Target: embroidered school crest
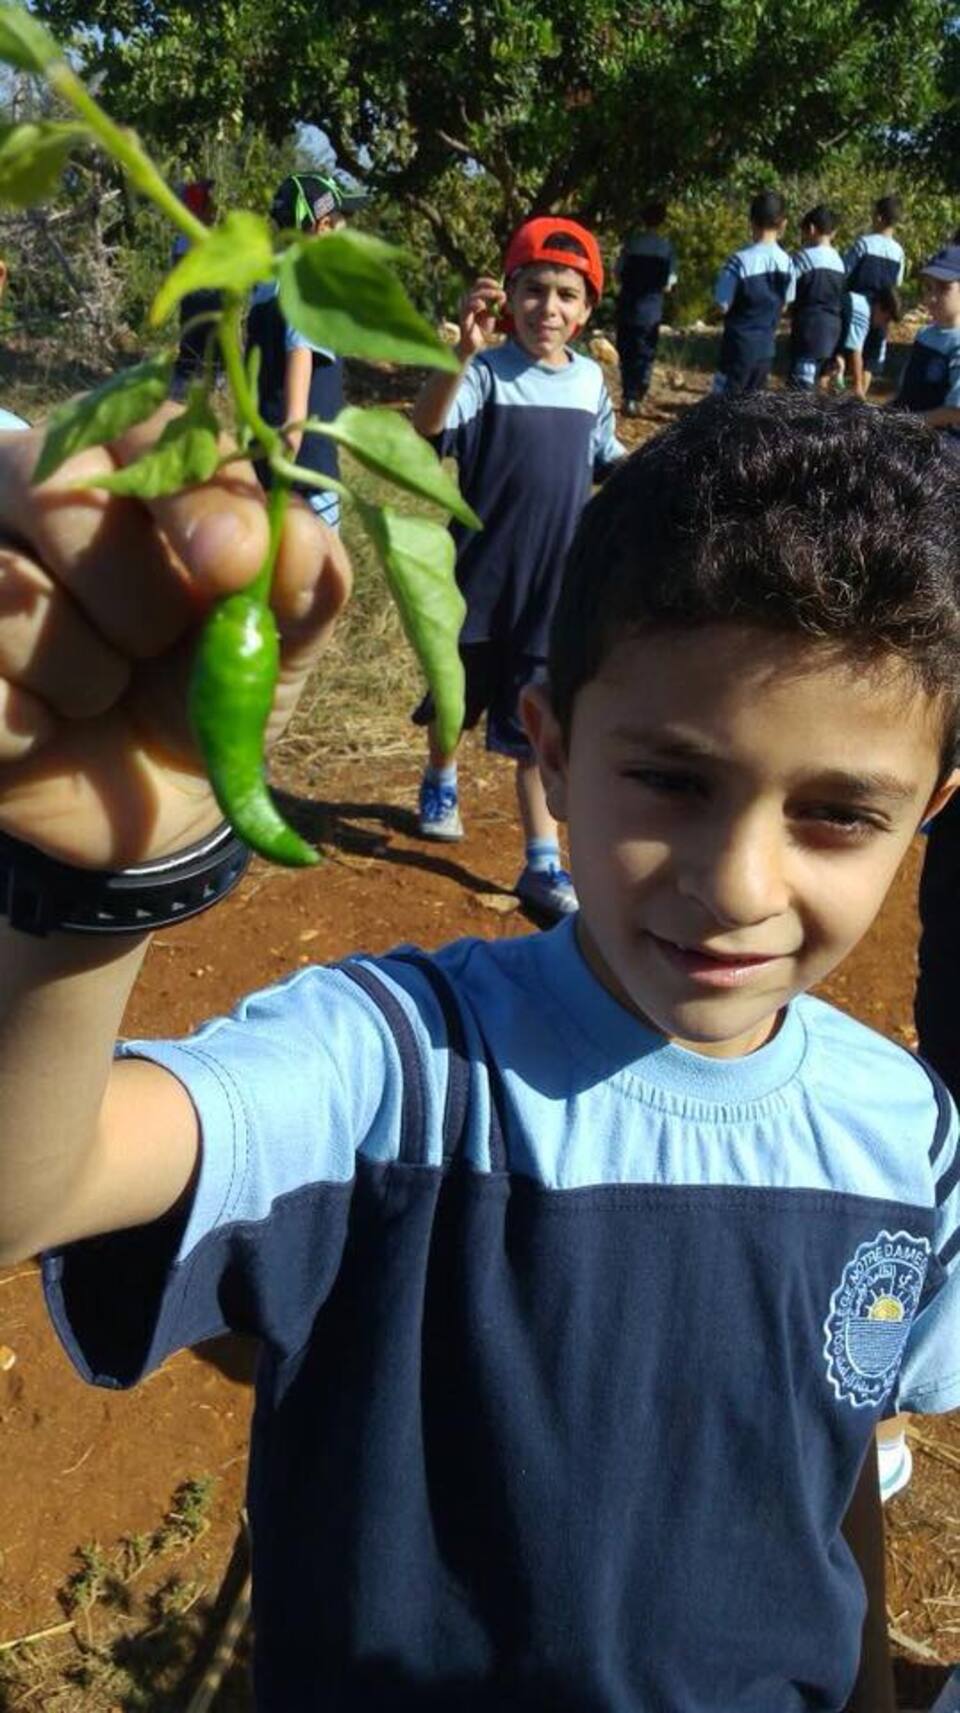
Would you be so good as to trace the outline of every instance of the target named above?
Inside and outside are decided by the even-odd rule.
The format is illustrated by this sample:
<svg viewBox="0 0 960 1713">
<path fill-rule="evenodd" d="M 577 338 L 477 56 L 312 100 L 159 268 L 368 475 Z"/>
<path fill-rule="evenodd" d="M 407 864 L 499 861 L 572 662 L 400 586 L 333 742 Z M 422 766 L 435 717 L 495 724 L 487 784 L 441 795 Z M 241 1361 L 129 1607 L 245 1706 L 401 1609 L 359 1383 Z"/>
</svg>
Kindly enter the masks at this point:
<svg viewBox="0 0 960 1713">
<path fill-rule="evenodd" d="M 825 1325 L 825 1354 L 828 1377 L 838 1399 L 847 1399 L 854 1408 L 874 1405 L 883 1399 L 893 1383 L 920 1298 L 930 1252 L 929 1241 L 902 1231 L 892 1234 L 883 1229 L 874 1239 L 861 1244 L 845 1267 L 840 1283 L 832 1295 Z"/>
</svg>

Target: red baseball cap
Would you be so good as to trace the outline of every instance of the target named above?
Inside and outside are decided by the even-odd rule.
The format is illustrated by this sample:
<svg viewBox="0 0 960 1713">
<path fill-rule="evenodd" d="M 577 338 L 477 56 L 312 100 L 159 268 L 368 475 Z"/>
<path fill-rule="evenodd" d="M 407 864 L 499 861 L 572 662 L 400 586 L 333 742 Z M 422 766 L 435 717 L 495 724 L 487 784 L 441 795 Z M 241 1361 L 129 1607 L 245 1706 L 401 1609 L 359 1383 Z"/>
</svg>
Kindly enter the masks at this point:
<svg viewBox="0 0 960 1713">
<path fill-rule="evenodd" d="M 584 275 L 596 301 L 602 297 L 604 278 L 602 257 L 596 239 L 586 228 L 574 221 L 554 216 L 542 216 L 528 220 L 516 229 L 507 246 L 503 267 L 507 279 L 521 267 L 545 263 L 568 267 Z"/>
</svg>

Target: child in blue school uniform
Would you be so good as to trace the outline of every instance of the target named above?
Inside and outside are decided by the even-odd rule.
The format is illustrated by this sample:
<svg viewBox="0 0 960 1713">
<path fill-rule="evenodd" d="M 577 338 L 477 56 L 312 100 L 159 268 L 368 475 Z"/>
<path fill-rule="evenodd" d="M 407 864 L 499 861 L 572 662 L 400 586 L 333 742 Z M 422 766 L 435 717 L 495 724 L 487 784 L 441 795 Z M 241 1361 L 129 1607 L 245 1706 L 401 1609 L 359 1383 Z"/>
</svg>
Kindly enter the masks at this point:
<svg viewBox="0 0 960 1713">
<path fill-rule="evenodd" d="M 755 196 L 750 204 L 751 244 L 731 255 L 720 270 L 714 288 L 714 301 L 725 316 L 718 368 L 712 391 L 732 398 L 765 389 L 773 362 L 777 328 L 784 310 L 794 301 L 795 281 L 791 259 L 779 243 L 787 220 L 783 198 L 775 191 L 764 191 Z"/>
<path fill-rule="evenodd" d="M 666 203 L 654 200 L 641 210 L 640 229 L 630 233 L 624 241 L 614 269 L 618 290 L 616 305 L 616 340 L 621 372 L 622 412 L 627 417 L 636 417 L 649 389 L 663 315 L 665 293 L 672 291 L 677 282 L 676 256 L 672 242 L 662 231 L 667 215 Z"/>
<path fill-rule="evenodd" d="M 273 427 L 312 419 L 328 421 L 336 417 L 344 402 L 342 361 L 334 352 L 314 345 L 285 321 L 280 305 L 276 280 L 255 287 L 247 321 L 246 352 L 259 351 L 258 399 L 263 418 Z M 363 194 L 349 192 L 336 180 L 320 173 L 304 173 L 285 176 L 272 199 L 271 215 L 277 226 L 318 237 L 337 231 L 365 201 Z M 339 467 L 336 443 L 323 435 L 293 427 L 286 435 L 291 458 L 307 473 L 338 479 Z M 333 490 L 316 486 L 307 481 L 293 485 L 325 524 L 337 529 L 340 519 L 340 496 Z M 269 465 L 258 465 L 259 478 L 269 487 Z"/>
<path fill-rule="evenodd" d="M 13 921 L 0 923 L 0 1263 L 43 1250 L 43 1282 L 56 1330 L 83 1377 L 104 1387 L 130 1386 L 179 1348 L 232 1329 L 261 1340 L 249 1481 L 257 1709 L 493 1713 L 891 1713 L 873 1434 L 885 1414 L 960 1407 L 960 1157 L 956 1111 L 934 1072 L 899 1046 L 811 995 L 867 930 L 916 832 L 954 790 L 960 728 L 960 492 L 939 440 L 919 421 L 792 393 L 702 403 L 626 462 L 583 513 L 551 628 L 548 682 L 526 689 L 523 712 L 553 814 L 567 821 L 581 912 L 551 932 L 304 968 L 183 1040 L 114 1042 L 144 952 L 143 909 L 163 928 L 223 891 L 218 809 L 183 735 L 182 660 L 204 615 L 183 594 L 184 566 L 208 600 L 257 573 L 267 533 L 262 500 L 236 469 L 160 505 L 71 492 L 72 466 L 34 490 L 37 432 L 0 443 L 0 525 L 17 542 L 7 579 L 44 600 L 0 612 L 0 706 L 15 716 L 0 748 L 0 899 Z M 288 519 L 275 598 L 286 666 L 304 682 L 349 583 L 340 544 L 299 508 Z M 150 764 L 151 815 L 116 819 L 115 790 Z M 94 683 L 100 708 L 76 710 L 64 687 Z M 80 896 L 88 932 L 65 927 Z"/>
<path fill-rule="evenodd" d="M 871 303 L 864 295 L 845 290 L 843 294 L 841 333 L 834 362 L 834 380 L 838 390 L 844 390 L 849 383 L 855 397 L 866 399 L 868 377 L 864 369 L 863 351 L 871 328 L 876 328 L 885 340 L 891 323 L 901 321 L 903 310 L 900 295 L 895 288 L 887 286 L 879 288 Z"/>
<path fill-rule="evenodd" d="M 845 281 L 844 263 L 833 242 L 838 224 L 837 217 L 826 204 L 818 204 L 805 215 L 801 223 L 802 248 L 791 257 L 795 279 L 795 294 L 791 312 L 790 386 L 805 390 L 814 389 L 828 365 L 832 365 L 842 334 Z"/>
<path fill-rule="evenodd" d="M 941 249 L 921 268 L 924 302 L 932 320 L 916 336 L 895 402 L 898 408 L 919 413 L 928 424 L 942 434 L 945 446 L 955 456 L 960 457 L 960 244 L 950 244 Z"/>
<path fill-rule="evenodd" d="M 616 437 L 614 414 L 600 366 L 571 347 L 603 293 L 603 266 L 597 241 L 580 223 L 548 215 L 522 223 L 504 253 L 504 287 L 492 278 L 479 278 L 460 304 L 460 375 L 435 374 L 425 384 L 413 410 L 413 423 L 443 454 L 456 456 L 461 490 L 485 525 L 480 533 L 453 524 L 457 550 L 457 579 L 468 608 L 460 642 L 466 677 L 466 730 L 486 715 L 486 748 L 514 760 L 525 857 L 515 893 L 542 918 L 555 919 L 576 911 L 577 899 L 569 874 L 561 865 L 558 828 L 545 800 L 536 761 L 518 711 L 522 690 L 544 672 L 549 628 L 566 550 L 593 483 L 603 480 L 626 452 Z M 429 695 L 413 714 L 416 723 L 428 726 L 428 759 L 417 801 L 421 836 L 448 842 L 463 837 L 456 756 L 440 750 L 432 723 L 433 705 Z M 510 337 L 499 348 L 485 349 L 486 337 L 503 306 Z"/>
<path fill-rule="evenodd" d="M 898 289 L 904 281 L 905 252 L 893 233 L 903 214 L 900 197 L 885 194 L 874 204 L 874 224 L 872 230 L 861 235 L 844 254 L 848 290 L 865 297 L 871 306 L 883 288 Z M 883 326 L 872 321 L 863 347 L 864 387 L 868 393 L 873 378 L 884 371 L 887 345 Z"/>
</svg>

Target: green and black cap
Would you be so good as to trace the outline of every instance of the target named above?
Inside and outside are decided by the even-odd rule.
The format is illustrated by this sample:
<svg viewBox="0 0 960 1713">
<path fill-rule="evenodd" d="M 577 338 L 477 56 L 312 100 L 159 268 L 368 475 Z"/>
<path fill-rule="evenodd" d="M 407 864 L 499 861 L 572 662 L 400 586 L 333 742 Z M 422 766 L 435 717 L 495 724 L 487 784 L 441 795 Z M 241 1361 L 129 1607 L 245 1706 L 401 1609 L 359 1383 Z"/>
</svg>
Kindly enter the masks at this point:
<svg viewBox="0 0 960 1713">
<path fill-rule="evenodd" d="M 284 228 L 308 229 L 318 220 L 336 213 L 351 214 L 364 205 L 368 198 L 362 193 L 349 191 L 335 179 L 320 174 L 307 172 L 288 175 L 279 186 L 271 205 L 271 216 L 278 225 Z"/>
</svg>

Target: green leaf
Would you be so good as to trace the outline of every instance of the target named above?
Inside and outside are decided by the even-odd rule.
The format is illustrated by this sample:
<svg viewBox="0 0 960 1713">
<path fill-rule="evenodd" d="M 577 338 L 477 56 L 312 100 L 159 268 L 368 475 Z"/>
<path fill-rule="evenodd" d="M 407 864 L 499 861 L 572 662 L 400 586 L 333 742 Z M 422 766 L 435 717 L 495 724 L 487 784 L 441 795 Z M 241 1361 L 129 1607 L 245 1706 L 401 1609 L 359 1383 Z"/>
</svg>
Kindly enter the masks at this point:
<svg viewBox="0 0 960 1713">
<path fill-rule="evenodd" d="M 227 214 L 221 223 L 210 230 L 207 236 L 193 245 L 163 282 L 154 300 L 150 313 L 150 324 L 160 325 L 183 297 L 194 291 L 224 289 L 243 294 L 256 284 L 270 278 L 273 270 L 273 249 L 270 229 L 263 218 L 247 211 L 235 211 Z"/>
<path fill-rule="evenodd" d="M 471 528 L 482 529 L 481 520 L 463 498 L 456 483 L 443 467 L 432 447 L 417 432 L 407 418 L 386 406 L 374 406 L 362 409 L 348 405 L 330 422 L 311 420 L 305 425 L 347 447 L 364 466 L 407 490 L 435 502 Z"/>
<path fill-rule="evenodd" d="M 464 715 L 464 674 L 458 643 L 466 609 L 454 576 L 456 549 L 448 530 L 429 519 L 401 514 L 387 507 L 376 507 L 354 497 L 359 516 L 380 557 L 407 636 L 424 671 L 434 700 L 437 740 L 444 753 L 452 753 L 460 736 Z"/>
<path fill-rule="evenodd" d="M 87 135 L 86 128 L 76 125 L 47 122 L 0 126 L 0 202 L 18 207 L 27 207 L 42 201 L 55 187 L 62 173 L 71 149 L 79 139 Z"/>
<path fill-rule="evenodd" d="M 119 373 L 90 393 L 57 408 L 48 419 L 44 441 L 33 477 L 35 483 L 44 481 L 69 457 L 90 446 L 108 442 L 153 413 L 168 395 L 173 365 L 172 354 L 163 354 Z"/>
<path fill-rule="evenodd" d="M 47 66 L 63 58 L 62 52 L 54 39 L 32 15 L 20 6 L 1 4 L 0 9 L 0 60 L 25 71 L 42 74 Z"/>
<path fill-rule="evenodd" d="M 393 248 L 362 233 L 336 232 L 293 244 L 280 258 L 278 266 L 280 306 L 286 319 L 313 344 L 346 356 L 399 362 L 457 371 L 460 365 L 453 351 L 445 345 L 415 309 L 386 260 Z"/>
<path fill-rule="evenodd" d="M 209 480 L 219 466 L 218 423 L 201 390 L 193 394 L 185 411 L 169 422 L 153 448 L 132 464 L 109 475 L 97 477 L 77 484 L 144 499 L 153 499 L 176 493 L 187 487 Z"/>
</svg>

